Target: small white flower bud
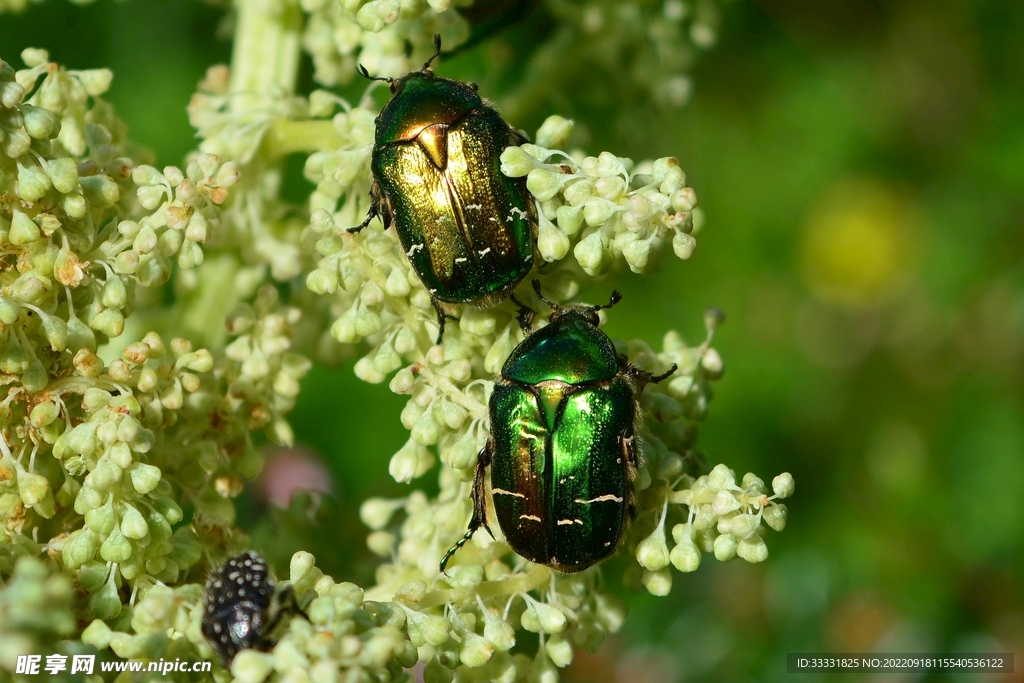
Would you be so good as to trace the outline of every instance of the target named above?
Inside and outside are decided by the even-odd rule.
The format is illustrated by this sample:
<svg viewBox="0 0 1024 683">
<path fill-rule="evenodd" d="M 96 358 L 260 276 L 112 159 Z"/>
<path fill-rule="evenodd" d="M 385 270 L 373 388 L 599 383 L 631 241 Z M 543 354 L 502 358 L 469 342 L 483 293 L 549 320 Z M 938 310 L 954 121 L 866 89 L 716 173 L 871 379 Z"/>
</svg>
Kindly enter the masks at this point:
<svg viewBox="0 0 1024 683">
<path fill-rule="evenodd" d="M 724 364 L 720 355 L 716 349 L 710 348 L 704 354 L 701 360 L 701 364 L 705 370 L 710 379 L 717 379 L 721 377 L 724 370 Z"/>
<path fill-rule="evenodd" d="M 556 220 L 560 231 L 569 236 L 576 234 L 582 224 L 583 219 L 582 208 L 579 206 L 563 205 L 558 208 L 556 212 Z"/>
<path fill-rule="evenodd" d="M 692 540 L 688 536 L 674 546 L 670 554 L 670 559 L 674 567 L 681 572 L 687 573 L 695 571 L 699 566 L 701 561 L 700 552 Z"/>
<path fill-rule="evenodd" d="M 788 509 L 786 505 L 780 503 L 776 503 L 770 505 L 763 510 L 763 519 L 769 527 L 776 531 L 782 531 L 786 526 L 788 515 Z"/>
<path fill-rule="evenodd" d="M 676 232 L 672 242 L 674 252 L 679 259 L 686 260 L 692 256 L 696 247 L 696 238 L 689 234 L 682 232 Z"/>
<path fill-rule="evenodd" d="M 376 555 L 382 557 L 389 557 L 397 539 L 393 533 L 386 531 L 376 531 L 368 534 L 366 542 L 368 549 Z"/>
<path fill-rule="evenodd" d="M 554 665 L 559 668 L 563 668 L 567 666 L 572 662 L 573 654 L 572 643 L 558 636 L 551 636 L 547 641 L 545 645 L 547 653 Z"/>
<path fill-rule="evenodd" d="M 716 559 L 720 561 L 728 561 L 732 559 L 736 556 L 738 543 L 736 537 L 731 534 L 723 534 L 715 538 L 713 546 Z"/>
<path fill-rule="evenodd" d="M 531 171 L 540 167 L 539 162 L 520 147 L 516 146 L 510 146 L 503 151 L 501 155 L 501 171 L 504 175 L 514 178 L 525 176 L 531 173 Z"/>
<path fill-rule="evenodd" d="M 756 534 L 751 537 L 740 540 L 736 548 L 736 554 L 749 563 L 758 563 L 764 561 L 768 555 L 768 549 L 764 541 L 761 536 Z"/>
<path fill-rule="evenodd" d="M 795 483 L 791 473 L 785 472 L 775 477 L 772 482 L 772 489 L 774 493 L 778 498 L 783 499 L 792 496 L 795 490 Z"/>
<path fill-rule="evenodd" d="M 391 500 L 377 497 L 366 500 L 360 507 L 359 513 L 361 521 L 372 530 L 380 530 L 387 526 L 397 510 L 401 509 L 405 504 L 405 499 Z"/>
<path fill-rule="evenodd" d="M 529 172 L 527 179 L 527 188 L 533 195 L 535 199 L 541 202 L 547 201 L 556 196 L 570 177 L 569 175 L 544 168 L 535 168 Z"/>
<path fill-rule="evenodd" d="M 558 148 L 563 146 L 568 139 L 573 129 L 574 125 L 574 121 L 555 115 L 548 117 L 537 131 L 536 138 L 536 144 L 541 147 L 552 148 Z"/>
<path fill-rule="evenodd" d="M 238 653 L 231 662 L 231 673 L 237 683 L 263 683 L 274 669 L 274 655 L 260 652 L 252 649 L 247 649 Z"/>
<path fill-rule="evenodd" d="M 433 457 L 426 448 L 410 439 L 392 458 L 389 464 L 389 473 L 398 482 L 407 483 L 429 470 L 433 463 Z"/>
<path fill-rule="evenodd" d="M 648 570 L 656 572 L 668 566 L 670 559 L 663 526 L 659 526 L 653 533 L 638 544 L 635 555 L 639 564 Z"/>
<path fill-rule="evenodd" d="M 665 569 L 655 572 L 644 570 L 641 576 L 641 582 L 651 595 L 660 596 L 665 596 L 670 593 L 672 585 L 672 576 L 670 571 Z"/>
<path fill-rule="evenodd" d="M 570 244 L 568 237 L 552 223 L 548 219 L 541 217 L 538 232 L 538 248 L 545 261 L 552 262 L 562 259 L 567 254 Z"/>
<path fill-rule="evenodd" d="M 603 242 L 599 233 L 595 232 L 586 237 L 577 244 L 574 249 L 574 255 L 580 265 L 587 274 L 594 275 L 598 274 L 600 270 L 604 253 L 604 247 Z"/>
</svg>

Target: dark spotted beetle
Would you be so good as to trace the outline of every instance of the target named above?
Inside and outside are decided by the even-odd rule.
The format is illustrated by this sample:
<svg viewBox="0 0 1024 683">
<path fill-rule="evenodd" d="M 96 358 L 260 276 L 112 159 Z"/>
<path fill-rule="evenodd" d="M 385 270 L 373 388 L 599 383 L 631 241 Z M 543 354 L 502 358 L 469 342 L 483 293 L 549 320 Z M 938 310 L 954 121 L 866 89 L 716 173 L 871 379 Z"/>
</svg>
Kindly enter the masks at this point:
<svg viewBox="0 0 1024 683">
<path fill-rule="evenodd" d="M 398 79 L 373 77 L 360 67 L 364 77 L 389 83 L 393 95 L 377 117 L 371 164 L 373 182 L 370 207 L 366 220 L 350 231 L 363 230 L 375 216 L 381 216 L 385 229 L 394 225 L 403 249 L 418 277 L 427 289 L 438 315 L 440 342 L 451 304 L 493 305 L 504 299 L 533 268 L 536 226 L 535 209 L 524 178 L 510 179 L 500 171 L 500 156 L 507 147 L 522 144 L 526 140 L 477 94 L 475 85 L 436 76 L 429 66 L 440 52 L 440 36 L 434 36 L 436 51 L 422 68 Z"/>
<path fill-rule="evenodd" d="M 565 573 L 581 571 L 614 553 L 628 519 L 635 515 L 632 486 L 637 462 L 636 430 L 639 418 L 638 398 L 645 385 L 666 380 L 677 368 L 658 376 L 635 367 L 617 353 L 611 340 L 598 327 L 598 311 L 612 306 L 621 298 L 615 292 L 607 306 L 558 305 L 541 297 L 538 281 L 533 282 L 537 295 L 552 308 L 549 324 L 531 334 L 508 356 L 489 401 L 490 439 L 479 455 L 472 492 L 474 510 L 467 534 L 442 558 L 440 571 L 480 526 L 486 527 L 486 472 L 489 466 L 492 498 L 498 523 L 512 549 L 524 558 Z"/>
<path fill-rule="evenodd" d="M 211 572 L 207 580 L 201 631 L 213 650 L 227 669 L 237 653 L 245 649 L 269 650 L 275 643 L 269 636 L 286 614 L 293 613 L 305 616 L 297 604 L 290 584 L 280 591 L 275 591 L 275 582 L 264 558 L 256 552 L 249 551 L 230 558 L 217 569 Z"/>
</svg>

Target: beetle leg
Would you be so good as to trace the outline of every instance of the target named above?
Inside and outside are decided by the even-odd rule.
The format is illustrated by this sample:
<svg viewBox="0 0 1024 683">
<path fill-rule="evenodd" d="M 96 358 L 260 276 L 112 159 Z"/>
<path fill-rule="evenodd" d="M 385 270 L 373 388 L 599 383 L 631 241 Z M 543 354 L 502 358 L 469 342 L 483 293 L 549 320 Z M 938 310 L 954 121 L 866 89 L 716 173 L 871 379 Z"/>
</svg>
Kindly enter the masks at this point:
<svg viewBox="0 0 1024 683">
<path fill-rule="evenodd" d="M 658 384 L 674 374 L 679 367 L 674 363 L 668 371 L 660 375 L 655 375 L 647 371 L 642 370 L 631 365 L 628 367 L 627 372 L 636 380 L 639 392 L 647 384 L 651 383 Z"/>
<path fill-rule="evenodd" d="M 632 520 L 636 518 L 637 514 L 636 510 L 635 493 L 632 483 L 635 478 L 638 461 L 636 447 L 636 439 L 634 435 L 629 435 L 624 431 L 618 438 L 621 451 L 623 455 L 627 470 L 626 475 L 627 480 L 626 495 L 626 512 L 628 519 Z"/>
<path fill-rule="evenodd" d="M 437 299 L 431 297 L 431 302 L 435 310 L 439 327 L 438 333 L 435 344 L 441 344 L 444 334 L 446 317 L 452 317 L 445 313 Z"/>
<path fill-rule="evenodd" d="M 345 232 L 352 233 L 357 233 L 366 227 L 376 217 L 381 216 L 386 230 L 389 226 L 389 214 L 387 208 L 383 203 L 383 199 L 376 183 L 374 183 L 369 194 L 371 198 L 370 206 L 365 220 L 357 226 L 349 229 Z"/>
<path fill-rule="evenodd" d="M 272 633 L 286 615 L 301 616 L 308 621 L 309 617 L 299 605 L 292 585 L 288 584 L 281 591 L 279 595 L 274 596 L 270 619 L 263 630 L 266 635 Z M 262 644 L 263 652 L 274 648 L 277 641 L 269 638 L 264 638 Z"/>
<path fill-rule="evenodd" d="M 532 329 L 532 323 L 535 316 L 536 312 L 516 299 L 514 295 L 510 295 L 510 299 L 518 306 L 517 315 L 517 321 L 524 335 L 528 336 Z"/>
<path fill-rule="evenodd" d="M 479 453 L 471 495 L 473 503 L 473 514 L 466 533 L 457 543 L 446 552 L 439 565 L 440 572 L 444 574 L 446 566 L 454 554 L 468 542 L 479 528 L 483 526 L 493 538 L 493 534 L 486 521 L 486 486 L 485 479 L 486 469 L 490 464 L 492 443 L 489 441 Z"/>
</svg>

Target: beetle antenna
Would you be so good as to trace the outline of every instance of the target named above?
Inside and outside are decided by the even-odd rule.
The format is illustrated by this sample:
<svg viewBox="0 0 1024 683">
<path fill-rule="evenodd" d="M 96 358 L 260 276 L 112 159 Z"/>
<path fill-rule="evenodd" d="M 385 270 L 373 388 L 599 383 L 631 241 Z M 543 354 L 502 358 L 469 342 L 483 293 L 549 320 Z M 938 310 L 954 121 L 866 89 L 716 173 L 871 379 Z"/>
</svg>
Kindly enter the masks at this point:
<svg viewBox="0 0 1024 683">
<path fill-rule="evenodd" d="M 373 76 L 369 74 L 367 69 L 361 64 L 357 64 L 356 71 L 363 77 L 371 81 L 382 81 L 387 83 L 392 84 L 394 80 L 392 77 L 383 77 Z"/>
<path fill-rule="evenodd" d="M 539 279 L 533 279 L 532 284 L 533 288 L 536 294 L 541 301 L 546 304 L 553 310 L 557 310 L 561 307 L 558 304 L 548 299 L 541 293 L 541 288 Z"/>
<path fill-rule="evenodd" d="M 433 39 L 435 50 L 431 57 L 425 62 L 423 66 L 423 70 L 427 70 L 430 69 L 431 64 L 439 55 L 441 51 L 441 38 L 440 34 L 434 34 Z"/>
<path fill-rule="evenodd" d="M 608 304 L 594 306 L 593 309 L 595 312 L 604 309 L 611 309 L 615 305 L 621 300 L 621 294 L 617 291 L 613 290 Z"/>
</svg>

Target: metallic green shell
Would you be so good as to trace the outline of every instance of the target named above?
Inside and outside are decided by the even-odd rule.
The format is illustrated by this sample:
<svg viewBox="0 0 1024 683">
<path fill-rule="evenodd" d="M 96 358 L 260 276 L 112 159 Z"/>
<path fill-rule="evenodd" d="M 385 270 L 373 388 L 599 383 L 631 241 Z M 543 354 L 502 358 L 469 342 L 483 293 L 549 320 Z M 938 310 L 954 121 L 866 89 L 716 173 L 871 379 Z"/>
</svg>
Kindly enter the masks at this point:
<svg viewBox="0 0 1024 683">
<path fill-rule="evenodd" d="M 573 384 L 584 382 L 611 380 L 619 371 L 619 365 L 614 346 L 608 336 L 588 321 L 584 314 L 566 311 L 559 319 L 532 334 L 516 347 L 503 366 L 502 376 L 506 379 L 532 385 L 549 380 L 556 380 Z"/>
<path fill-rule="evenodd" d="M 493 448 L 491 464 L 492 495 L 498 523 L 512 549 L 525 558 L 565 572 L 580 571 L 614 553 L 624 526 L 632 474 L 631 454 L 636 406 L 632 389 L 623 377 L 618 376 L 597 386 L 577 387 L 556 381 L 539 387 L 526 387 L 505 381 L 496 382 L 490 401 Z"/>
<path fill-rule="evenodd" d="M 437 123 L 452 124 L 471 112 L 483 106 L 482 100 L 473 88 L 459 81 L 437 77 L 430 72 L 421 71 L 410 73 L 398 81 L 394 94 L 376 119 L 375 145 L 380 146 L 399 141 L 410 141 L 416 138 L 424 127 Z"/>
<path fill-rule="evenodd" d="M 522 143 L 522 139 L 491 107 L 485 106 L 473 90 L 461 82 L 435 77 L 430 72 L 415 72 L 400 81 L 395 94 L 378 119 L 371 169 L 382 200 L 385 226 L 394 223 L 403 248 L 418 276 L 435 300 L 453 303 L 467 303 L 503 297 L 531 271 L 533 263 L 534 233 L 532 200 L 522 179 L 510 179 L 500 172 L 500 154 L 509 146 Z"/>
</svg>

